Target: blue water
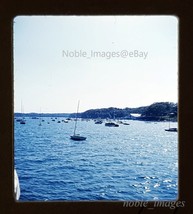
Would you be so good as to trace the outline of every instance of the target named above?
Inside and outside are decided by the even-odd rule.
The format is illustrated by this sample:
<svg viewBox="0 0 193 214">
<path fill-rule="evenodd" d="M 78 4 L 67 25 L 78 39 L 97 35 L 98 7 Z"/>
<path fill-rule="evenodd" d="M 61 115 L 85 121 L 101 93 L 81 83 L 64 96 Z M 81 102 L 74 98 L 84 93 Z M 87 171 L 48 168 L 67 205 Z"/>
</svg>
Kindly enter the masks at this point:
<svg viewBox="0 0 193 214">
<path fill-rule="evenodd" d="M 49 118 L 44 118 L 46 122 L 42 122 L 42 126 L 39 126 L 39 120 L 27 118 L 25 126 L 15 121 L 14 150 L 15 167 L 17 170 L 20 182 L 21 194 L 20 201 L 27 201 L 79 200 L 175 200 L 178 195 L 178 137 L 177 133 L 163 131 L 168 127 L 168 122 L 157 122 L 129 121 L 130 125 L 124 125 L 122 124 L 118 127 L 107 127 L 103 124 L 94 124 L 94 121 L 78 121 L 77 132 L 87 137 L 86 141 L 77 142 L 70 140 L 69 136 L 73 134 L 74 120 L 67 123 L 60 123 L 54 122 Z M 172 123 L 171 126 L 177 127 L 177 123 Z"/>
</svg>

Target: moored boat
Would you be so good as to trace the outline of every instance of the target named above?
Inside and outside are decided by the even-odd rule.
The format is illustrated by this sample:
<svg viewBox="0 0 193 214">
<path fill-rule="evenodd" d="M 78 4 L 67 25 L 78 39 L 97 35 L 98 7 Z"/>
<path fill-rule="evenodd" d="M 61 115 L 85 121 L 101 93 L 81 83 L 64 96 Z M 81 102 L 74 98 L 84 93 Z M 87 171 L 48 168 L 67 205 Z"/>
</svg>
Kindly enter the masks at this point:
<svg viewBox="0 0 193 214">
<path fill-rule="evenodd" d="M 126 125 L 131 125 L 128 123 L 124 122 L 121 124 Z"/>
<path fill-rule="evenodd" d="M 168 129 L 165 129 L 165 131 L 172 132 L 177 132 L 178 131 L 177 128 L 171 128 L 170 125 L 170 116 L 169 118 L 169 125 Z M 172 115 L 174 113 L 169 114 Z"/>
<path fill-rule="evenodd" d="M 20 124 L 26 124 L 25 120 L 23 118 L 20 122 Z"/>
<path fill-rule="evenodd" d="M 22 121 L 21 117 L 20 119 L 16 119 L 17 122 L 21 122 Z"/>
<path fill-rule="evenodd" d="M 81 102 L 78 101 L 77 113 L 76 116 L 75 123 L 74 132 L 72 136 L 70 136 L 70 140 L 71 139 L 75 141 L 82 141 L 86 140 L 86 137 L 82 136 L 78 134 L 76 134 L 77 122 L 78 117 L 79 103 Z"/>
<path fill-rule="evenodd" d="M 177 128 L 168 128 L 170 129 L 165 129 L 165 131 L 172 132 L 177 132 L 178 131 Z"/>
<path fill-rule="evenodd" d="M 77 141 L 81 141 L 86 140 L 86 137 L 81 136 L 77 134 L 75 135 L 70 136 L 71 139 Z"/>
<path fill-rule="evenodd" d="M 104 126 L 113 127 L 119 127 L 119 125 L 113 122 L 108 122 L 104 124 L 106 125 Z"/>
<path fill-rule="evenodd" d="M 95 121 L 95 124 L 102 124 L 103 123 L 102 120 L 99 120 Z"/>
</svg>

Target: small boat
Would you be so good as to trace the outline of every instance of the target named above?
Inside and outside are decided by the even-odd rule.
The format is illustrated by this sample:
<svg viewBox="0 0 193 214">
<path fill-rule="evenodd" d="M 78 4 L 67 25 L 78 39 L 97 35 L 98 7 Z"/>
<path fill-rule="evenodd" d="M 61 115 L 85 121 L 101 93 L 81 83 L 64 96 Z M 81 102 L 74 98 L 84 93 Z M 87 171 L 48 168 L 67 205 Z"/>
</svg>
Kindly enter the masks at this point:
<svg viewBox="0 0 193 214">
<path fill-rule="evenodd" d="M 39 118 L 35 116 L 35 117 L 30 118 L 32 119 L 39 119 Z"/>
<path fill-rule="evenodd" d="M 25 120 L 23 118 L 20 122 L 20 124 L 26 124 Z"/>
<path fill-rule="evenodd" d="M 43 122 L 42 118 L 41 109 L 40 109 L 39 122 L 39 126 L 42 126 L 42 123 L 40 122 Z"/>
<path fill-rule="evenodd" d="M 104 123 L 100 120 L 98 120 L 94 122 L 96 123 L 94 124 L 100 124 Z"/>
<path fill-rule="evenodd" d="M 171 128 L 170 125 L 170 117 L 169 119 L 169 128 L 167 129 L 165 129 L 165 131 L 172 132 L 177 132 L 178 131 L 177 128 Z M 171 114 L 173 114 L 172 112 Z"/>
<path fill-rule="evenodd" d="M 106 125 L 104 126 L 113 127 L 119 127 L 119 125 L 113 122 L 108 122 L 104 124 Z"/>
<path fill-rule="evenodd" d="M 20 187 L 19 180 L 16 169 L 14 169 L 14 195 L 16 200 L 19 200 L 20 196 Z"/>
<path fill-rule="evenodd" d="M 112 127 L 119 127 L 119 124 L 111 121 L 116 121 L 115 118 L 115 112 L 114 110 L 113 116 L 113 120 L 110 120 L 105 123 L 105 126 Z"/>
<path fill-rule="evenodd" d="M 21 119 L 16 119 L 17 122 L 21 122 L 23 120 Z"/>
<path fill-rule="evenodd" d="M 81 141 L 86 140 L 86 137 L 80 136 L 79 134 L 75 134 L 77 135 L 70 136 L 71 139 L 77 141 Z"/>
<path fill-rule="evenodd" d="M 26 124 L 25 117 L 24 116 L 26 115 L 23 115 L 23 118 L 19 119 L 21 120 L 17 122 L 20 122 L 20 124 Z M 22 105 L 22 101 L 21 103 L 21 114 L 24 114 L 23 106 Z"/>
<path fill-rule="evenodd" d="M 75 123 L 74 132 L 72 136 L 70 136 L 70 140 L 71 139 L 75 141 L 82 141 L 86 140 L 86 137 L 82 136 L 78 134 L 76 134 L 77 122 L 78 115 L 79 105 L 80 102 L 78 101 L 77 113 L 76 116 Z"/>
<path fill-rule="evenodd" d="M 177 128 L 168 128 L 170 129 L 165 129 L 165 131 L 172 132 L 177 132 L 178 131 Z"/>
<path fill-rule="evenodd" d="M 129 123 L 123 122 L 121 123 L 124 125 L 131 125 Z"/>
</svg>

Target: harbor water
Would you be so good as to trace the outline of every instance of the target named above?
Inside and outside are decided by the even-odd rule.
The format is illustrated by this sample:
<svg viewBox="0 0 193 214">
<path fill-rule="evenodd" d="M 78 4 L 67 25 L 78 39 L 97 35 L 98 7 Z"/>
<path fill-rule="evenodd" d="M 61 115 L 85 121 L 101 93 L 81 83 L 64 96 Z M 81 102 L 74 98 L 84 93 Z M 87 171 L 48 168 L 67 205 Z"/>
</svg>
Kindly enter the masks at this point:
<svg viewBox="0 0 193 214">
<path fill-rule="evenodd" d="M 26 124 L 21 124 L 15 120 L 14 127 L 14 160 L 20 183 L 21 194 L 20 201 L 88 201 L 108 200 L 110 201 L 125 200 L 143 200 L 147 201 L 160 200 L 176 200 L 178 196 L 178 132 L 165 132 L 168 127 L 168 122 L 160 122 L 128 121 L 130 125 L 119 124 L 119 127 L 107 127 L 103 124 L 95 124 L 93 120 L 87 121 L 79 120 L 77 124 L 77 132 L 88 138 L 84 141 L 74 141 L 69 138 L 73 133 L 74 125 L 74 121 L 70 121 L 66 123 L 62 121 L 63 118 L 58 118 L 54 121 L 50 118 L 42 118 L 41 125 L 39 119 L 26 118 Z M 177 123 L 172 122 L 171 127 L 177 127 Z"/>
</svg>

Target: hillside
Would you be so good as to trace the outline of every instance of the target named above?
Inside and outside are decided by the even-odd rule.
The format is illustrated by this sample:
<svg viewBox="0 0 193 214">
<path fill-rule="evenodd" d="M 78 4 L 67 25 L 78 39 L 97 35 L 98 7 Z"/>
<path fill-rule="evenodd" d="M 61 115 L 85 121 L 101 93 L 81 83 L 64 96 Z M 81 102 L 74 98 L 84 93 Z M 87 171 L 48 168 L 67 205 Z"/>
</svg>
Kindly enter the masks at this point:
<svg viewBox="0 0 193 214">
<path fill-rule="evenodd" d="M 177 121 L 177 104 L 169 102 L 158 102 L 148 106 L 141 107 L 135 108 L 125 108 L 123 109 L 111 107 L 110 108 L 92 109 L 78 114 L 78 117 L 90 119 L 95 119 L 99 118 L 104 119 L 135 119 L 149 121 L 157 121 L 170 120 Z M 141 116 L 136 118 L 131 115 L 132 114 L 140 114 Z M 71 117 L 75 117 L 76 114 L 71 114 Z"/>
<path fill-rule="evenodd" d="M 135 108 L 124 108 L 124 109 L 112 107 L 108 108 L 95 109 L 91 109 L 84 112 L 78 114 L 78 117 L 88 119 L 134 119 L 148 121 L 163 121 L 168 120 L 177 121 L 177 113 L 178 109 L 177 104 L 169 102 L 157 102 L 150 105 L 151 106 L 146 106 Z M 71 114 L 61 113 L 27 113 L 28 114 L 15 113 L 14 116 L 19 117 L 25 116 L 28 117 L 76 117 L 76 113 Z M 131 115 L 133 114 L 137 114 L 142 115 L 139 117 L 135 117 Z"/>
<path fill-rule="evenodd" d="M 157 121 L 170 120 L 177 121 L 177 110 L 178 112 L 177 104 L 168 102 L 157 102 L 159 103 L 154 103 L 147 108 L 141 115 L 140 119 L 143 120 L 150 120 Z"/>
</svg>

